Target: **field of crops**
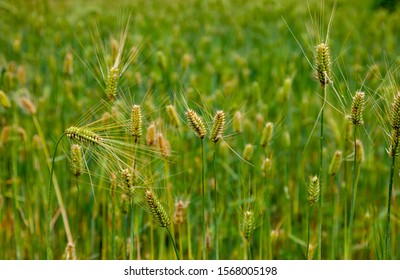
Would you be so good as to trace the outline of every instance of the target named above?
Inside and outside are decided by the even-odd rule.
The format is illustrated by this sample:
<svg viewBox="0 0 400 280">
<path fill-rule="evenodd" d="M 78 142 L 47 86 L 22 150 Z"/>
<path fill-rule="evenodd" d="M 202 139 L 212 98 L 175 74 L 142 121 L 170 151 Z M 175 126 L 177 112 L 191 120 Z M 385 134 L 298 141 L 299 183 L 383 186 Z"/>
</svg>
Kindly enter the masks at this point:
<svg viewBox="0 0 400 280">
<path fill-rule="evenodd" d="M 400 259 L 400 232 L 399 179 L 400 129 L 399 56 L 400 50 L 400 10 L 393 7 L 395 1 L 239 0 L 115 1 L 97 1 L 7 0 L 0 3 L 0 259 L 285 259 Z"/>
</svg>

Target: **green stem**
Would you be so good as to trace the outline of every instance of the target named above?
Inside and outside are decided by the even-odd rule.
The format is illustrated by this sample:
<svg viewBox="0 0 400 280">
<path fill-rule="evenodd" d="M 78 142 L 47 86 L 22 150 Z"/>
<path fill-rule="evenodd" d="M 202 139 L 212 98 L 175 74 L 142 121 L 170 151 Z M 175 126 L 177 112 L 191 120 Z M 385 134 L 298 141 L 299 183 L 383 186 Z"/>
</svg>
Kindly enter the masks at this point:
<svg viewBox="0 0 400 280">
<path fill-rule="evenodd" d="M 180 260 L 179 254 L 177 248 L 173 237 L 169 228 L 170 227 L 166 227 L 168 234 L 173 244 L 173 246 L 176 256 L 177 260 Z"/>
<path fill-rule="evenodd" d="M 395 159 L 395 155 L 393 155 L 392 160 L 392 162 L 390 172 L 390 177 L 388 195 L 387 217 L 387 222 L 385 238 L 385 249 L 386 247 L 385 254 L 385 259 L 390 259 L 391 255 L 390 252 L 390 217 L 391 203 L 392 191 L 394 179 Z M 393 151 L 397 151 L 397 140 L 396 142 L 396 146 Z"/>
<path fill-rule="evenodd" d="M 354 150 L 353 175 L 352 188 L 351 201 L 350 216 L 348 232 L 348 236 L 347 240 L 348 244 L 347 253 L 348 251 L 348 256 L 350 259 L 352 255 L 351 251 L 352 241 L 353 226 L 354 222 L 355 202 L 355 198 L 356 199 L 355 195 L 357 180 L 357 174 L 356 176 L 357 170 L 357 158 L 356 137 L 356 126 L 354 126 Z"/>
<path fill-rule="evenodd" d="M 203 257 L 203 260 L 206 260 L 207 254 L 207 250 L 206 245 L 207 247 L 206 236 L 206 232 L 205 215 L 206 217 L 205 210 L 205 181 L 204 183 L 205 177 L 204 157 L 204 144 L 202 138 L 201 141 L 201 162 L 202 160 L 201 169 L 201 176 L 202 192 L 201 190 L 202 198 L 202 227 L 203 247 L 202 253 Z"/>
<path fill-rule="evenodd" d="M 309 260 L 309 249 L 310 237 L 311 221 L 312 206 L 310 206 L 309 209 L 308 217 L 308 221 L 307 238 L 307 244 L 306 255 L 306 259 Z"/>
<path fill-rule="evenodd" d="M 321 185 L 320 183 L 320 196 L 318 202 L 318 249 L 317 256 L 319 260 L 321 260 L 322 246 L 322 219 L 323 191 L 323 180 L 322 176 L 323 170 L 323 150 L 324 146 L 323 139 L 324 115 L 324 109 L 326 101 L 326 88 L 325 85 L 322 89 L 323 98 L 323 102 L 321 110 L 320 129 L 320 168 L 319 172 Z"/>
<path fill-rule="evenodd" d="M 129 258 L 131 261 L 134 257 L 134 223 L 134 211 L 133 202 L 131 202 L 130 205 L 131 224 L 130 227 L 130 253 Z"/>
<path fill-rule="evenodd" d="M 213 173 L 215 185 L 214 188 L 215 197 L 214 198 L 214 210 L 215 214 L 214 214 L 215 234 L 215 259 L 218 260 L 219 260 L 219 253 L 218 234 L 219 231 L 218 226 L 218 221 L 219 217 L 218 208 L 218 191 L 216 173 L 215 168 L 216 148 L 217 150 L 216 142 L 214 143 L 213 162 Z"/>
</svg>

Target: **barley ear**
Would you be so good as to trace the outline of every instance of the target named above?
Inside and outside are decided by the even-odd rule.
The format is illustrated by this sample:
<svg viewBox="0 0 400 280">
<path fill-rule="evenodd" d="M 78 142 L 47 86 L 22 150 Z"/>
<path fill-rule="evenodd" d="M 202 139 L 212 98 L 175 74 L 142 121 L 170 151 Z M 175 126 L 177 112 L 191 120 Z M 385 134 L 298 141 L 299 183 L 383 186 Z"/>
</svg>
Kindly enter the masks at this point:
<svg viewBox="0 0 400 280">
<path fill-rule="evenodd" d="M 100 145 L 102 144 L 103 140 L 103 138 L 98 135 L 90 130 L 88 129 L 72 126 L 68 128 L 67 128 L 65 132 L 65 134 L 68 138 L 73 139 L 79 142 L 87 144 Z"/>
<path fill-rule="evenodd" d="M 262 147 L 266 147 L 268 146 L 270 141 L 272 137 L 273 131 L 273 123 L 269 122 L 267 123 L 266 123 L 264 128 L 262 134 L 260 142 L 260 144 Z"/>
<path fill-rule="evenodd" d="M 318 176 L 312 176 L 314 177 L 310 177 L 310 181 L 308 187 L 308 200 L 310 204 L 310 206 L 312 206 L 319 200 L 320 196 L 320 182 Z"/>
<path fill-rule="evenodd" d="M 363 116 L 364 110 L 365 96 L 364 92 L 357 91 L 353 99 L 353 103 L 351 109 L 351 114 L 349 118 L 350 118 L 352 124 L 355 125 L 362 125 L 363 123 Z"/>
<path fill-rule="evenodd" d="M 217 111 L 214 117 L 213 125 L 210 134 L 210 139 L 214 142 L 216 143 L 218 140 L 222 138 L 223 130 L 224 132 L 225 122 L 225 114 L 222 110 L 218 110 L 220 111 Z"/>
<path fill-rule="evenodd" d="M 321 43 L 316 46 L 315 61 L 315 67 L 316 75 L 320 83 L 323 88 L 328 84 L 332 82 L 332 70 L 331 63 L 330 50 L 328 45 L 324 43 Z"/>
<path fill-rule="evenodd" d="M 205 137 L 206 133 L 206 129 L 204 124 L 201 118 L 197 114 L 196 112 L 191 109 L 188 109 L 186 113 L 187 119 L 189 125 L 195 133 L 200 139 L 203 139 Z"/>
<path fill-rule="evenodd" d="M 81 146 L 77 144 L 73 144 L 71 147 L 71 156 L 70 167 L 73 174 L 76 177 L 80 176 L 83 172 L 84 168 L 84 165 L 82 151 Z"/>
<path fill-rule="evenodd" d="M 254 213 L 251 211 L 245 211 L 243 214 L 241 228 L 242 233 L 244 237 L 247 241 L 251 241 L 252 239 L 255 227 L 255 220 Z"/>
<path fill-rule="evenodd" d="M 152 215 L 154 220 L 158 223 L 160 227 L 168 227 L 171 223 L 171 222 L 164 208 L 155 195 L 153 191 L 149 189 L 145 192 L 145 196 L 148 206 L 149 204 L 150 211 Z"/>
<path fill-rule="evenodd" d="M 177 112 L 175 106 L 171 105 L 167 105 L 169 106 L 166 106 L 166 110 L 168 115 L 171 122 L 175 128 L 179 128 L 180 124 L 180 120 Z"/>
<path fill-rule="evenodd" d="M 109 69 L 109 70 L 106 81 L 106 94 L 109 100 L 114 101 L 117 95 L 117 89 L 118 85 L 119 77 L 120 72 L 118 67 L 114 67 L 114 66 Z"/>
<path fill-rule="evenodd" d="M 131 135 L 135 138 L 135 142 L 141 135 L 142 137 L 142 118 L 141 109 L 140 105 L 133 105 L 132 109 L 131 118 Z"/>
<path fill-rule="evenodd" d="M 342 158 L 342 152 L 338 150 L 339 151 L 336 151 L 331 161 L 328 172 L 329 176 L 335 176 L 339 170 Z"/>
</svg>

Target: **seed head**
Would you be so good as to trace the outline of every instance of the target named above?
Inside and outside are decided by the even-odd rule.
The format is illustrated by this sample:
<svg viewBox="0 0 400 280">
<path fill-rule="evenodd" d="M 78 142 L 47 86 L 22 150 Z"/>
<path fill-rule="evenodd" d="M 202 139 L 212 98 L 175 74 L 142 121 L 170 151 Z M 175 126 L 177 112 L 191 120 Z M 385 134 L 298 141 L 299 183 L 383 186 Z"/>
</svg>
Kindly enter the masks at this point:
<svg viewBox="0 0 400 280">
<path fill-rule="evenodd" d="M 153 146 L 156 142 L 156 127 L 154 121 L 148 128 L 146 134 L 146 144 L 149 146 Z"/>
<path fill-rule="evenodd" d="M 361 163 L 364 159 L 364 148 L 362 143 L 361 140 L 357 139 L 356 140 L 356 161 L 357 163 Z"/>
<path fill-rule="evenodd" d="M 350 119 L 352 124 L 357 125 L 362 125 L 363 123 L 364 104 L 365 100 L 365 96 L 364 92 L 361 92 L 357 91 L 353 99 L 353 103 L 352 105 Z"/>
<path fill-rule="evenodd" d="M 267 123 L 266 123 L 262 133 L 261 139 L 260 143 L 262 147 L 267 147 L 272 137 L 273 131 L 273 123 L 269 122 Z"/>
<path fill-rule="evenodd" d="M 214 117 L 214 120 L 212 128 L 210 134 L 210 139 L 214 142 L 216 143 L 221 137 L 222 139 L 222 134 L 224 130 L 225 124 L 225 115 L 223 111 L 222 110 L 218 110 L 220 111 L 217 111 Z"/>
<path fill-rule="evenodd" d="M 77 144 L 73 144 L 71 147 L 71 156 L 70 167 L 73 174 L 76 177 L 80 176 L 83 172 L 84 168 L 84 165 L 82 151 L 81 146 Z"/>
<path fill-rule="evenodd" d="M 103 140 L 100 136 L 93 132 L 88 129 L 72 126 L 67 129 L 66 128 L 65 134 L 71 139 L 73 139 L 79 142 L 88 144 L 101 145 Z"/>
<path fill-rule="evenodd" d="M 141 109 L 140 105 L 133 105 L 132 109 L 131 118 L 131 133 L 134 138 L 135 138 L 135 142 L 141 135 L 142 137 L 142 118 Z"/>
<path fill-rule="evenodd" d="M 175 106 L 171 105 L 167 105 L 166 108 L 167 113 L 171 122 L 175 128 L 178 128 L 180 125 L 180 120 L 176 110 Z"/>
<path fill-rule="evenodd" d="M 392 106 L 390 123 L 393 130 L 400 130 L 400 92 L 398 92 L 397 95 L 396 95 Z"/>
<path fill-rule="evenodd" d="M 253 236 L 253 234 L 255 227 L 255 220 L 254 213 L 251 211 L 245 211 L 243 214 L 242 222 L 241 227 L 242 233 L 244 237 L 247 241 L 251 241 Z"/>
<path fill-rule="evenodd" d="M 308 200 L 310 204 L 310 206 L 312 206 L 319 200 L 320 196 L 320 184 L 318 176 L 312 176 L 314 177 L 310 177 L 310 180 L 308 188 Z"/>
<path fill-rule="evenodd" d="M 25 96 L 20 99 L 20 103 L 23 109 L 24 109 L 31 115 L 35 115 L 36 113 L 36 107 L 33 103 L 29 98 Z"/>
<path fill-rule="evenodd" d="M 150 209 L 151 214 L 152 214 L 154 220 L 158 223 L 160 227 L 168 227 L 171 223 L 169 218 L 164 208 L 157 198 L 152 190 L 147 190 L 145 193 L 145 197 Z"/>
<path fill-rule="evenodd" d="M 242 116 L 241 112 L 240 111 L 236 111 L 234 115 L 233 122 L 233 129 L 235 133 L 241 133 L 243 131 Z"/>
<path fill-rule="evenodd" d="M 171 155 L 170 146 L 169 142 L 164 137 L 162 133 L 158 133 L 157 136 L 157 141 L 158 147 L 162 156 L 162 157 L 167 158 Z"/>
<path fill-rule="evenodd" d="M 331 161 L 329 168 L 328 174 L 331 176 L 335 176 L 339 170 L 341 162 L 342 156 L 342 152 L 338 150 L 339 151 L 336 151 Z"/>
<path fill-rule="evenodd" d="M 115 66 L 111 67 L 107 76 L 106 83 L 106 93 L 107 97 L 112 101 L 115 100 L 117 93 L 117 89 L 118 85 L 119 77 L 120 72 L 118 67 L 113 67 Z"/>
<path fill-rule="evenodd" d="M 202 139 L 205 137 L 206 133 L 206 129 L 204 124 L 202 120 L 197 114 L 196 112 L 191 109 L 188 109 L 186 113 L 187 119 L 189 125 L 199 138 Z"/>
<path fill-rule="evenodd" d="M 327 44 L 323 43 L 321 43 L 316 46 L 315 61 L 315 67 L 316 75 L 320 83 L 323 88 L 328 84 L 332 82 L 332 71 L 330 54 L 330 50 Z"/>
<path fill-rule="evenodd" d="M 243 159 L 247 161 L 250 161 L 252 157 L 254 150 L 254 148 L 252 144 L 247 144 L 245 147 L 245 148 L 243 152 Z"/>
</svg>

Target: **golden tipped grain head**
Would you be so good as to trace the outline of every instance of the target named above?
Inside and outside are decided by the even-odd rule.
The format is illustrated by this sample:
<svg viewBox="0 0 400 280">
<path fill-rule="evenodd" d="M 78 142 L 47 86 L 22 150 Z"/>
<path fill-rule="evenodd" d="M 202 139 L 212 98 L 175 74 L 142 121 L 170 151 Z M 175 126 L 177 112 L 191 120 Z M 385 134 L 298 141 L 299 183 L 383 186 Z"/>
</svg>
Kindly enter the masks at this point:
<svg viewBox="0 0 400 280">
<path fill-rule="evenodd" d="M 63 67 L 63 71 L 64 75 L 69 75 L 70 77 L 73 73 L 73 55 L 69 52 L 65 55 Z"/>
<path fill-rule="evenodd" d="M 312 176 L 314 177 L 310 177 L 310 179 L 308 187 L 308 200 L 310 204 L 310 206 L 312 206 L 319 200 L 320 196 L 320 182 L 318 176 Z"/>
<path fill-rule="evenodd" d="M 264 147 L 268 146 L 270 141 L 272 137 L 273 131 L 273 123 L 271 122 L 267 122 L 263 130 L 260 143 L 261 146 Z"/>
<path fill-rule="evenodd" d="M 207 132 L 204 124 L 200 116 L 198 116 L 196 112 L 194 110 L 190 109 L 189 108 L 186 112 L 186 114 L 187 120 L 189 125 L 199 138 L 202 139 L 204 138 Z"/>
<path fill-rule="evenodd" d="M 364 92 L 360 92 L 358 91 L 353 98 L 353 102 L 351 110 L 350 120 L 353 125 L 362 125 L 363 123 L 364 104 L 365 102 L 365 94 Z"/>
<path fill-rule="evenodd" d="M 8 97 L 4 92 L 5 91 L 0 90 L 0 105 L 4 107 L 5 108 L 9 108 L 11 107 L 11 103 Z"/>
<path fill-rule="evenodd" d="M 20 103 L 22 107 L 22 108 L 26 110 L 28 114 L 33 115 L 35 115 L 37 110 L 36 111 L 36 107 L 33 103 L 28 97 L 25 96 L 20 99 Z"/>
<path fill-rule="evenodd" d="M 167 113 L 172 124 L 175 128 L 178 128 L 180 125 L 180 120 L 176 110 L 175 106 L 171 105 L 167 105 L 166 108 Z"/>
<path fill-rule="evenodd" d="M 136 139 L 142 136 L 142 118 L 141 109 L 140 105 L 133 105 L 132 109 L 131 118 L 131 135 Z"/>
<path fill-rule="evenodd" d="M 145 196 L 148 206 L 149 204 L 150 211 L 152 215 L 154 220 L 158 223 L 160 227 L 168 227 L 171 223 L 171 222 L 164 208 L 155 195 L 153 191 L 149 189 L 145 192 Z"/>
<path fill-rule="evenodd" d="M 261 168 L 263 177 L 264 176 L 265 176 L 271 171 L 272 167 L 272 162 L 270 158 L 265 158 L 262 163 Z"/>
<path fill-rule="evenodd" d="M 332 82 L 332 68 L 331 63 L 330 50 L 328 45 L 324 43 L 321 43 L 316 46 L 315 59 L 315 67 L 316 75 L 320 83 L 323 88 L 328 84 Z"/>
<path fill-rule="evenodd" d="M 81 146 L 77 144 L 73 144 L 71 147 L 71 155 L 70 166 L 72 174 L 76 177 L 80 176 L 83 172 L 84 168 L 84 163 L 83 159 L 82 150 Z"/>
<path fill-rule="evenodd" d="M 243 130 L 243 119 L 242 115 L 240 111 L 236 111 L 234 115 L 233 122 L 233 129 L 235 133 L 241 133 Z"/>
<path fill-rule="evenodd" d="M 243 154 L 243 159 L 247 161 L 250 161 L 253 155 L 254 150 L 254 146 L 251 144 L 247 144 L 244 149 Z"/>
<path fill-rule="evenodd" d="M 67 129 L 66 128 L 65 134 L 70 138 L 82 143 L 89 144 L 97 145 L 101 145 L 103 141 L 103 138 L 88 129 L 72 126 Z"/>
<path fill-rule="evenodd" d="M 329 176 L 335 176 L 339 170 L 342 158 L 342 152 L 338 150 L 339 151 L 336 151 L 331 161 L 328 172 Z"/>
<path fill-rule="evenodd" d="M 253 235 L 255 227 L 255 219 L 254 212 L 250 211 L 245 211 L 243 214 L 241 226 L 241 229 L 243 236 L 248 242 L 252 240 Z"/>
<path fill-rule="evenodd" d="M 222 136 L 224 130 L 225 124 L 225 114 L 222 110 L 218 110 L 220 111 L 217 111 L 214 117 L 213 125 L 210 134 L 210 139 L 214 142 L 216 143 Z"/>
<path fill-rule="evenodd" d="M 148 128 L 146 134 L 146 144 L 149 146 L 153 146 L 156 142 L 156 127 L 154 121 Z"/>
<path fill-rule="evenodd" d="M 400 130 L 400 92 L 398 92 L 396 96 L 392 105 L 391 116 L 390 122 L 392 129 L 399 130 Z"/>
<path fill-rule="evenodd" d="M 356 142 L 356 162 L 358 163 L 362 163 L 360 162 L 364 161 L 364 148 L 362 143 L 361 140 L 357 139 Z"/>
<path fill-rule="evenodd" d="M 116 99 L 120 72 L 118 67 L 113 67 L 115 66 L 111 67 L 107 76 L 106 83 L 106 94 L 110 101 L 111 100 L 112 101 Z"/>
<path fill-rule="evenodd" d="M 162 156 L 162 157 L 166 158 L 170 157 L 171 153 L 170 149 L 170 145 L 168 141 L 168 140 L 165 139 L 162 133 L 158 133 L 157 136 L 157 144 L 160 152 Z"/>
</svg>

